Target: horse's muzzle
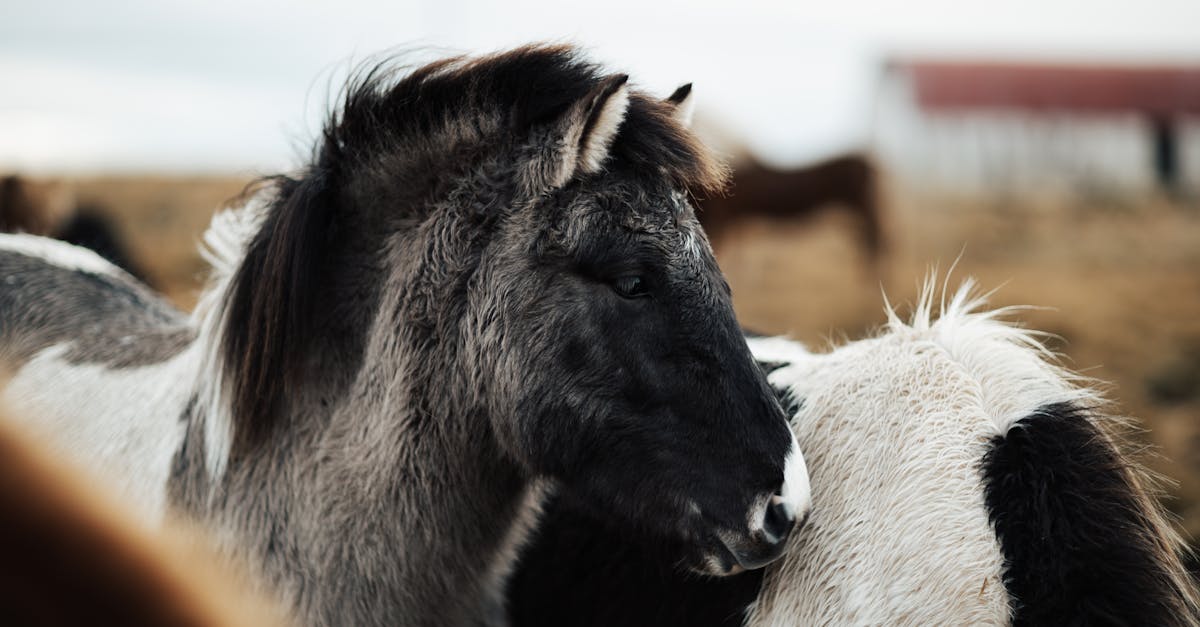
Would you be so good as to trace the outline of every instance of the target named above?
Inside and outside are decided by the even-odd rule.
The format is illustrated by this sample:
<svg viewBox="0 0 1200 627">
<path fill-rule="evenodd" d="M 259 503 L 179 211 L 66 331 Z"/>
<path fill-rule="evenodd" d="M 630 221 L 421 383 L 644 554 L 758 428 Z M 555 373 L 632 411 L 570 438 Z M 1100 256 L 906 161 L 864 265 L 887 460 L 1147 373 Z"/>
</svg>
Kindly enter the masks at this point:
<svg viewBox="0 0 1200 627">
<path fill-rule="evenodd" d="M 741 569 L 750 570 L 760 568 L 776 560 L 782 555 L 791 533 L 806 522 L 811 506 L 811 491 L 805 461 L 793 436 L 791 449 L 785 461 L 784 480 L 778 492 L 761 501 L 761 509 L 751 516 L 748 534 L 718 534 L 722 544 Z"/>
<path fill-rule="evenodd" d="M 736 568 L 732 563 L 728 574 L 732 574 L 745 570 L 752 570 L 764 567 L 782 556 L 791 533 L 802 526 L 807 519 L 808 511 L 800 513 L 783 502 L 777 495 L 773 495 L 763 510 L 760 523 L 753 526 L 753 530 L 747 535 L 723 533 L 718 534 L 719 539 L 731 558 L 736 562 Z"/>
</svg>

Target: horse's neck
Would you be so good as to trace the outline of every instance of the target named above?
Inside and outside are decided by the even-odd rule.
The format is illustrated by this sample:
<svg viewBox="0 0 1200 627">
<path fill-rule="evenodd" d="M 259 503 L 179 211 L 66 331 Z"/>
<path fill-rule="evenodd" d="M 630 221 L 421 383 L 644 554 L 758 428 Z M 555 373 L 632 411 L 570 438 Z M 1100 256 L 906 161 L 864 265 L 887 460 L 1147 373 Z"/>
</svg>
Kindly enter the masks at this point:
<svg viewBox="0 0 1200 627">
<path fill-rule="evenodd" d="M 343 397 L 332 401 L 315 392 L 302 393 L 293 406 L 293 426 L 300 431 L 284 440 L 276 462 L 261 463 L 255 475 L 271 474 L 272 495 L 256 496 L 253 479 L 237 490 L 270 511 L 266 516 L 243 517 L 239 526 L 248 527 L 248 541 L 266 553 L 270 568 L 284 588 L 301 585 L 299 572 L 325 580 L 308 588 L 301 611 L 319 623 L 376 624 L 447 624 L 482 621 L 489 597 L 499 594 L 501 582 L 528 525 L 527 482 L 519 468 L 504 456 L 491 433 L 488 415 L 461 404 L 468 395 L 450 393 L 444 372 L 453 365 L 426 365 L 437 372 L 415 371 L 398 355 L 381 355 L 371 347 L 362 367 Z"/>
<path fill-rule="evenodd" d="M 422 243 L 416 236 L 394 240 L 390 275 L 371 279 L 378 289 L 356 309 L 377 314 L 344 322 L 344 333 L 330 333 L 313 344 L 303 383 L 292 388 L 287 428 L 277 435 L 277 450 L 251 462 L 234 492 L 251 503 L 230 505 L 225 515 L 236 517 L 250 544 L 267 557 L 267 567 L 284 587 L 293 590 L 310 622 L 345 624 L 451 624 L 481 622 L 485 596 L 495 593 L 519 538 L 512 537 L 528 507 L 522 498 L 528 483 L 517 465 L 503 454 L 491 431 L 491 418 L 471 400 L 480 398 L 455 347 L 456 300 L 438 290 L 451 290 L 459 278 L 444 273 L 462 265 L 437 263 L 433 269 L 411 265 L 429 262 L 409 252 Z M 344 341 L 354 328 L 368 330 L 351 341 Z M 445 253 L 460 261 L 467 258 L 467 251 Z"/>
<path fill-rule="evenodd" d="M 430 623 L 439 623 L 456 614 L 476 622 L 480 599 L 497 592 L 496 574 L 502 573 L 509 532 L 521 515 L 525 480 L 513 463 L 505 460 L 490 433 L 487 416 L 412 397 L 404 407 L 374 399 L 346 407 L 334 420 L 337 426 L 359 424 L 357 428 L 337 428 L 323 447 L 328 457 L 341 456 L 323 472 L 321 491 L 329 497 L 323 519 L 338 522 L 325 529 L 327 541 L 345 543 L 339 553 L 352 554 L 366 583 L 391 582 L 394 605 L 377 618 L 403 616 L 406 623 L 428 611 Z M 358 607 L 376 600 L 368 597 L 371 585 L 348 591 L 349 598 L 339 600 Z M 365 411 L 381 419 L 364 421 L 349 414 Z"/>
</svg>

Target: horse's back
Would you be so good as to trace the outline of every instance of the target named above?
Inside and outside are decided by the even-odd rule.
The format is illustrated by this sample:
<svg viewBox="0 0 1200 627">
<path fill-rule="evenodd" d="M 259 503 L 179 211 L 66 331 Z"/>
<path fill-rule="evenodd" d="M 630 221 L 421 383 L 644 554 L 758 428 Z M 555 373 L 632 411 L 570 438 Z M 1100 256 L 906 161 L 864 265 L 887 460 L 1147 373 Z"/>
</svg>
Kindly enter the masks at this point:
<svg viewBox="0 0 1200 627">
<path fill-rule="evenodd" d="M 185 317 L 120 269 L 88 250 L 37 236 L 0 234 L 0 361 L 8 376 L 0 400 L 18 416 L 36 416 L 38 422 L 28 425 L 52 439 L 59 449 L 87 464 L 111 469 L 124 491 L 153 510 L 160 510 L 164 497 L 161 485 L 183 431 L 182 410 L 190 393 L 187 373 L 195 370 L 194 332 Z"/>
<path fill-rule="evenodd" d="M 1031 334 L 970 311 L 971 305 L 959 298 L 937 322 L 922 313 L 912 326 L 893 321 L 890 332 L 878 338 L 850 344 L 831 353 L 799 359 L 771 374 L 771 383 L 789 389 L 799 409 L 792 422 L 812 468 L 815 510 L 808 528 L 796 537 L 781 563 L 771 567 L 747 624 L 1196 624 L 1195 590 L 1179 559 L 1180 544 L 1147 488 L 1144 471 L 1124 453 L 1120 423 L 1106 415 L 1096 395 L 1077 386 L 1074 376 L 1048 362 Z"/>
<path fill-rule="evenodd" d="M 30 235 L 0 234 L 0 356 L 9 368 L 18 368 L 42 349 L 65 342 L 73 343 L 72 356 L 80 363 L 109 363 L 116 366 L 159 361 L 170 356 L 190 340 L 191 333 L 185 316 L 171 307 L 126 273 L 91 251 L 54 240 Z"/>
<path fill-rule="evenodd" d="M 1004 561 L 982 501 L 978 464 L 997 428 L 975 378 L 955 359 L 922 334 L 894 333 L 795 361 L 771 374 L 772 383 L 787 391 L 797 411 L 792 424 L 811 464 L 815 508 L 809 524 L 769 573 L 747 624 L 947 624 L 1000 625 L 1008 623 L 1009 600 L 1004 587 Z"/>
</svg>

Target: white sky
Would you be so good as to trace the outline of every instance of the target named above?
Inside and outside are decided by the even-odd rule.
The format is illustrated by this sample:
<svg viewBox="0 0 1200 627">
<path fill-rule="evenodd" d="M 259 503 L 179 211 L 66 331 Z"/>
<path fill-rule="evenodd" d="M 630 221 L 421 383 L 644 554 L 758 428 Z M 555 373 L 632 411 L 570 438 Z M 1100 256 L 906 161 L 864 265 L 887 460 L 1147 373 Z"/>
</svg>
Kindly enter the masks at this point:
<svg viewBox="0 0 1200 627">
<path fill-rule="evenodd" d="M 872 92 L 879 61 L 890 53 L 1115 62 L 1200 62 L 1200 0 L 955 0 L 687 1 L 611 0 L 570 6 L 564 1 L 403 0 L 399 1 L 165 0 L 6 0 L 0 4 L 0 168 L 41 172 L 156 171 L 270 172 L 293 168 L 304 155 L 331 94 L 352 63 L 389 48 L 484 52 L 538 39 L 580 42 L 615 68 L 630 72 L 643 87 L 665 94 L 682 82 L 695 81 L 700 111 L 740 135 L 768 158 L 782 162 L 802 161 L 865 142 L 869 128 Z"/>
</svg>

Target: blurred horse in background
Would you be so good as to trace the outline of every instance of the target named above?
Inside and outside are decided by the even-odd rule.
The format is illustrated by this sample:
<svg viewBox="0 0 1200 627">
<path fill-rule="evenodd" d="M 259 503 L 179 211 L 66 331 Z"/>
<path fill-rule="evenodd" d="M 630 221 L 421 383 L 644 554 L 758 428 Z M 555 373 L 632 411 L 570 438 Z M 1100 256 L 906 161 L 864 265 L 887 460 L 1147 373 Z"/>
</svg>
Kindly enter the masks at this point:
<svg viewBox="0 0 1200 627">
<path fill-rule="evenodd" d="M 698 216 L 714 248 L 719 249 L 737 227 L 744 222 L 757 218 L 779 221 L 805 220 L 822 211 L 844 211 L 856 221 L 861 249 L 869 262 L 875 264 L 879 259 L 885 247 L 877 186 L 877 171 L 869 159 L 863 154 L 846 154 L 810 166 L 782 169 L 764 164 L 748 154 L 743 154 L 733 165 L 732 186 L 729 195 L 705 198 L 701 201 Z"/>
<path fill-rule="evenodd" d="M 134 261 L 118 229 L 103 207 L 92 203 L 80 204 L 63 184 L 35 182 L 16 174 L 10 174 L 0 179 L 0 233 L 25 233 L 50 237 L 93 250 L 109 261 L 145 282 L 147 276 Z"/>
</svg>

